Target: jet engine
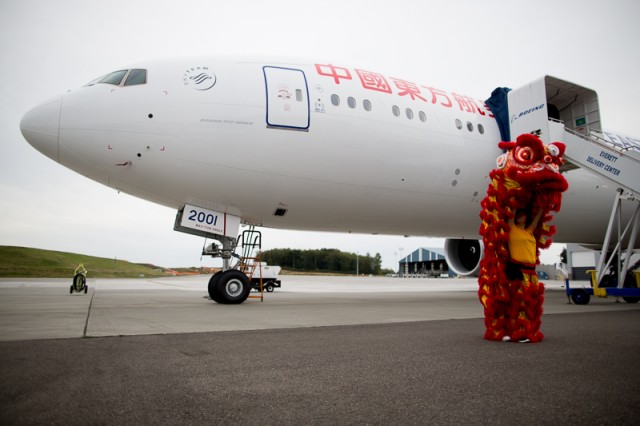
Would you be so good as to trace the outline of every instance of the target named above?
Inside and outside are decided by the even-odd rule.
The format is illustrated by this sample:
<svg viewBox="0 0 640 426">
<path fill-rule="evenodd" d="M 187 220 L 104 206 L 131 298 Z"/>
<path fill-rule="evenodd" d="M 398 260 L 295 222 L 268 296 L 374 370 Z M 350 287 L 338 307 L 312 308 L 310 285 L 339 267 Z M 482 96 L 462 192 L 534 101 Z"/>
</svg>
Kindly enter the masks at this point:
<svg viewBox="0 0 640 426">
<path fill-rule="evenodd" d="M 461 276 L 473 276 L 479 274 L 480 262 L 483 256 L 483 245 L 480 240 L 466 239 L 446 239 L 444 247 L 446 261 L 450 270 Z"/>
</svg>

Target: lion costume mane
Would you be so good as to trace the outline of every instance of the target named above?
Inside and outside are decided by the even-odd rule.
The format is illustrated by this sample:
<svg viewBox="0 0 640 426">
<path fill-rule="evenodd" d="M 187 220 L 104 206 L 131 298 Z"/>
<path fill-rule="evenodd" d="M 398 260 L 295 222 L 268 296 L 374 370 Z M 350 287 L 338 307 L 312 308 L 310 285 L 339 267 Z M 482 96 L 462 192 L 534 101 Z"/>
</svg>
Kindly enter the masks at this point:
<svg viewBox="0 0 640 426">
<path fill-rule="evenodd" d="M 537 264 L 541 249 L 550 246 L 556 228 L 547 224 L 553 217 L 549 212 L 560 211 L 562 194 L 569 186 L 558 170 L 564 162 L 565 145 L 560 142 L 554 142 L 546 146 L 534 134 L 522 134 L 513 142 L 500 142 L 498 146 L 506 152 L 497 158 L 497 168 L 490 172 L 491 181 L 486 196 L 481 203 L 482 210 L 480 214 L 482 221 L 479 232 L 484 242 L 484 256 L 480 263 L 479 286 L 478 296 L 484 308 L 485 322 L 485 339 L 501 341 L 507 335 L 514 341 L 528 339 L 532 342 L 540 342 L 544 336 L 540 331 L 544 286 L 538 279 L 534 265 L 530 268 L 521 268 L 523 279 L 509 280 L 505 270 L 510 257 L 508 247 L 510 226 L 508 221 L 513 218 L 517 210 L 524 210 L 530 218 L 541 208 L 543 213 L 533 233 L 536 241 L 536 254 Z"/>
</svg>

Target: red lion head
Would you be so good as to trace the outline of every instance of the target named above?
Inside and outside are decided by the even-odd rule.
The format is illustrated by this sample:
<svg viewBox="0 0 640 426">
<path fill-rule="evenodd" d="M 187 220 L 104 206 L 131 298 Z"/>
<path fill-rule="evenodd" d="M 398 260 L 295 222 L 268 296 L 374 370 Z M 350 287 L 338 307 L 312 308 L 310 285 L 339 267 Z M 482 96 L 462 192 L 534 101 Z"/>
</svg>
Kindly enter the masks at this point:
<svg viewBox="0 0 640 426">
<path fill-rule="evenodd" d="M 532 134 L 524 134 L 517 137 L 516 142 L 500 142 L 498 146 L 508 152 L 498 157 L 497 164 L 499 169 L 503 169 L 508 177 L 529 190 L 556 191 L 564 192 L 567 188 L 567 183 L 563 176 L 559 174 L 559 168 L 564 162 L 565 143 L 555 142 L 545 146 L 538 137 Z"/>
<path fill-rule="evenodd" d="M 569 187 L 566 179 L 560 174 L 559 169 L 564 162 L 565 143 L 559 142 L 554 142 L 546 146 L 542 142 L 538 137 L 532 134 L 523 134 L 517 137 L 516 142 L 500 142 L 498 146 L 507 151 L 497 159 L 497 168 L 504 173 L 505 177 L 521 188 L 519 192 L 536 197 L 534 204 L 547 210 L 559 211 L 560 205 L 560 193 L 565 191 Z"/>
</svg>

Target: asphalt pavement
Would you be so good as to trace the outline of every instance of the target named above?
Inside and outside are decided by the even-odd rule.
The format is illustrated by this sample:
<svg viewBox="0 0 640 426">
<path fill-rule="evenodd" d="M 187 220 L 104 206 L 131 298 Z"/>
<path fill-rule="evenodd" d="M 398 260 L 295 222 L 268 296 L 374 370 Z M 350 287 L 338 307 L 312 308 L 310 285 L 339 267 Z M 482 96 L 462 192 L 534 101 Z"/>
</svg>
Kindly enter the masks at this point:
<svg viewBox="0 0 640 426">
<path fill-rule="evenodd" d="M 328 295 L 310 285 L 298 292 L 291 290 L 264 302 L 250 302 L 234 312 L 211 302 L 193 290 L 179 291 L 178 305 L 185 311 L 190 307 L 204 314 L 200 299 L 220 318 L 229 313 L 237 322 L 243 309 L 251 320 L 259 308 L 261 315 L 274 315 L 274 327 L 259 329 L 237 325 L 236 330 L 186 331 L 198 319 L 189 313 L 179 332 L 118 335 L 57 338 L 7 339 L 8 331 L 0 343 L 0 424 L 409 424 L 636 424 L 640 406 L 640 374 L 637 363 L 640 350 L 640 308 L 608 299 L 584 306 L 568 305 L 561 291 L 548 290 L 542 329 L 547 338 L 538 344 L 488 342 L 482 339 L 483 323 L 476 310 L 473 291 L 418 291 L 410 283 L 404 291 L 371 293 L 366 285 L 356 292 L 336 291 Z M 147 322 L 157 321 L 163 306 L 136 308 L 135 298 L 144 297 L 152 305 L 171 302 L 153 288 L 141 297 L 134 289 L 129 296 L 130 310 L 114 310 L 111 314 L 147 317 Z M 19 299 L 10 288 L 0 294 L 0 326 L 19 331 L 19 314 L 1 301 Z M 46 303 L 18 301 L 32 315 L 32 305 L 39 305 L 51 322 L 70 320 Z M 90 293 L 83 299 L 106 320 L 112 305 L 100 306 L 100 289 L 90 302 Z M 452 313 L 411 320 L 418 312 L 410 301 L 421 300 L 425 309 Z M 316 299 L 300 311 L 290 310 L 291 303 Z M 326 324 L 299 313 L 314 309 L 318 318 L 326 317 Z M 92 321 L 86 310 L 79 318 L 83 328 Z M 356 323 L 354 312 L 363 314 L 369 323 Z M 169 323 L 177 322 L 177 311 L 170 310 Z M 332 324 L 340 314 L 344 324 Z M 371 322 L 377 308 L 380 320 Z M 191 292 L 192 304 L 183 301 Z M 299 325 L 294 314 L 303 316 Z M 403 313 L 403 301 L 409 308 Z"/>
</svg>

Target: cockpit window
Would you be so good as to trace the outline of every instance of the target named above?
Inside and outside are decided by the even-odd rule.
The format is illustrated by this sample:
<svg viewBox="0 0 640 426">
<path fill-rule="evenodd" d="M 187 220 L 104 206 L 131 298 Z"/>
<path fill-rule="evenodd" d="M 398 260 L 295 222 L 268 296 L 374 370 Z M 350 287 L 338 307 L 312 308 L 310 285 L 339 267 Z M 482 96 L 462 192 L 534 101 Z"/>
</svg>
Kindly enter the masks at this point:
<svg viewBox="0 0 640 426">
<path fill-rule="evenodd" d="M 146 84 L 146 69 L 132 69 L 129 74 L 124 85 L 127 86 Z"/>
<path fill-rule="evenodd" d="M 146 84 L 147 69 L 133 69 L 129 70 L 119 70 L 93 80 L 85 86 L 92 86 L 99 83 L 110 84 L 118 86 L 122 85 L 127 86 Z M 126 75 L 126 81 L 124 79 Z"/>
<path fill-rule="evenodd" d="M 84 86 L 92 86 L 100 82 L 105 76 L 101 76 L 91 81 Z"/>
<path fill-rule="evenodd" d="M 109 74 L 99 81 L 99 83 L 103 83 L 117 85 L 119 86 L 127 72 L 127 70 L 119 70 L 121 71 L 116 71 Z"/>
</svg>

